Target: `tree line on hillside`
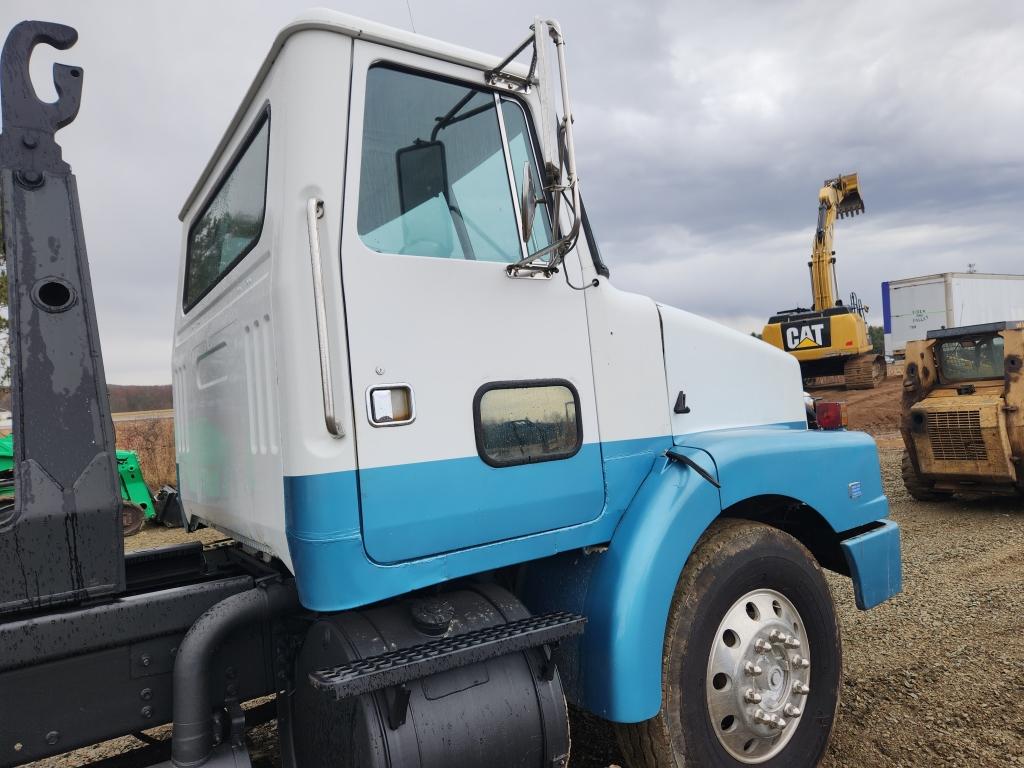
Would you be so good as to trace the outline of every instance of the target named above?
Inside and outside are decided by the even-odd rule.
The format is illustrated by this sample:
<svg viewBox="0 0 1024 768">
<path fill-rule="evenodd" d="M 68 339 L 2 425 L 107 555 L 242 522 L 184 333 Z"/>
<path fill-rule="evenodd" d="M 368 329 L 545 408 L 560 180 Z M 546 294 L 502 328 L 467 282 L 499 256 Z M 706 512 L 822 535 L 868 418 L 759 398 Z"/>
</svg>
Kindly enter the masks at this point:
<svg viewBox="0 0 1024 768">
<path fill-rule="evenodd" d="M 111 413 L 117 413 L 156 410 L 164 410 L 172 408 L 172 394 L 171 385 L 120 385 L 112 384 L 107 386 Z M 10 390 L 8 386 L 2 386 L 0 390 L 0 410 L 10 410 Z"/>
</svg>

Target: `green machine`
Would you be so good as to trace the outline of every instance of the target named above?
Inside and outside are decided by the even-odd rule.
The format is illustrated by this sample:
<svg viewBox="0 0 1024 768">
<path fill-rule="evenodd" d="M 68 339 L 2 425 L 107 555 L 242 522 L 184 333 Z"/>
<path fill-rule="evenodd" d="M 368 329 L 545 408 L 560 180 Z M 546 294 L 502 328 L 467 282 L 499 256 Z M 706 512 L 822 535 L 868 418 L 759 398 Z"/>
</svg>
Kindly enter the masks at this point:
<svg viewBox="0 0 1024 768">
<path fill-rule="evenodd" d="M 124 504 L 123 520 L 125 535 L 133 535 L 139 531 L 146 520 L 154 520 L 158 518 L 160 499 L 154 499 L 143 477 L 137 453 L 130 450 L 117 450 L 116 455 L 121 494 Z M 14 479 L 13 475 L 14 457 L 13 435 L 0 436 L 0 506 L 14 499 Z"/>
</svg>

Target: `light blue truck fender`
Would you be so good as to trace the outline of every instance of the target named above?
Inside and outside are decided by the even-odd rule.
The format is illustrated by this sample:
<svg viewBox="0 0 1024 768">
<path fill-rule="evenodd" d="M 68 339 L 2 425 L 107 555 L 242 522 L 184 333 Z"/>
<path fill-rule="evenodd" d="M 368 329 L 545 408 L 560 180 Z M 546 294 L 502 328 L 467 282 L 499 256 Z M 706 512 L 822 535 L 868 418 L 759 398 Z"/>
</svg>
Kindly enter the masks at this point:
<svg viewBox="0 0 1024 768">
<path fill-rule="evenodd" d="M 584 612 L 589 620 L 579 648 L 579 694 L 583 707 L 607 719 L 619 722 L 638 722 L 656 715 L 661 705 L 661 664 L 668 609 L 684 563 L 702 533 L 720 515 L 719 493 L 714 486 L 689 467 L 666 458 L 659 459 L 638 492 L 617 529 L 608 550 L 600 555 L 591 575 Z M 680 450 L 711 473 L 715 465 L 700 450 Z"/>
<path fill-rule="evenodd" d="M 575 692 L 581 706 L 617 722 L 640 722 L 656 715 L 661 706 L 661 670 L 665 628 L 675 585 L 697 540 L 723 510 L 738 509 L 747 501 L 756 509 L 758 496 L 808 505 L 824 519 L 847 560 L 861 608 L 870 607 L 901 591 L 899 527 L 885 519 L 889 508 L 882 490 L 876 447 L 869 436 L 851 432 L 816 432 L 785 428 L 754 428 L 704 433 L 677 438 L 674 452 L 697 464 L 721 486 L 720 490 L 681 460 L 659 459 L 627 510 L 610 543 L 594 564 L 586 590 L 585 612 L 590 621 L 578 649 Z"/>
</svg>

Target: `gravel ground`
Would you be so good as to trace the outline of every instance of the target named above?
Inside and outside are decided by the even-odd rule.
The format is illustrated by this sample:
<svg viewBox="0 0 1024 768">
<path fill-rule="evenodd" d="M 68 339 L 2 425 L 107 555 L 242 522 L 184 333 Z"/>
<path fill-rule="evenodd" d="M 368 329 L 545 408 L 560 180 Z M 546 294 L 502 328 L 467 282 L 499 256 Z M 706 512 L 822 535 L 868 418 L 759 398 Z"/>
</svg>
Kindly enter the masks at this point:
<svg viewBox="0 0 1024 768">
<path fill-rule="evenodd" d="M 844 766 L 1024 766 L 1024 505 L 1017 499 L 961 499 L 940 503 L 919 503 L 905 494 L 900 476 L 901 450 L 883 450 L 882 469 L 894 519 L 902 526 L 905 588 L 899 597 L 865 614 L 856 610 L 848 580 L 831 578 L 840 613 L 845 653 L 844 688 L 840 716 L 825 765 L 829 768 Z"/>
<path fill-rule="evenodd" d="M 903 490 L 900 474 L 898 441 L 880 440 L 882 469 L 893 517 L 903 530 L 904 593 L 870 612 L 857 612 L 849 580 L 830 576 L 843 631 L 845 674 L 840 714 L 824 767 L 849 767 L 962 766 L 973 768 L 1024 766 L 1024 507 L 1019 500 L 959 499 L 939 504 L 913 501 Z M 597 719 L 573 713 L 573 768 L 599 768 L 622 763 L 610 727 Z M 134 740 L 128 737 L 34 765 L 72 768 L 135 746 Z M 251 732 L 256 768 L 277 768 L 273 725 Z M 128 541 L 131 548 L 173 543 L 186 537 L 179 531 L 151 529 Z"/>
</svg>

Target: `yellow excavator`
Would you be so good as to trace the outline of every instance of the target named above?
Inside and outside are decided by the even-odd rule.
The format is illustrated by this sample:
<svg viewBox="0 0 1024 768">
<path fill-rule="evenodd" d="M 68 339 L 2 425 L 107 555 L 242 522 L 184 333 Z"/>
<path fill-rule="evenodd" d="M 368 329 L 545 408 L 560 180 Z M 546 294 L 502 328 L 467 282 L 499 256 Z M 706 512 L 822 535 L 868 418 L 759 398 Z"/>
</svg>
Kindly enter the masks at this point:
<svg viewBox="0 0 1024 768">
<path fill-rule="evenodd" d="M 819 192 L 818 220 L 809 267 L 814 307 L 780 311 L 770 318 L 763 331 L 763 339 L 798 358 L 806 386 L 834 383 L 833 377 L 843 376 L 846 389 L 870 389 L 878 386 L 886 377 L 886 365 L 883 357 L 872 352 L 866 321 L 867 308 L 853 292 L 847 304 L 837 298 L 838 292 L 833 245 L 833 228 L 836 220 L 863 213 L 865 209 L 860 193 L 857 174 L 853 173 L 826 180 Z"/>
</svg>

